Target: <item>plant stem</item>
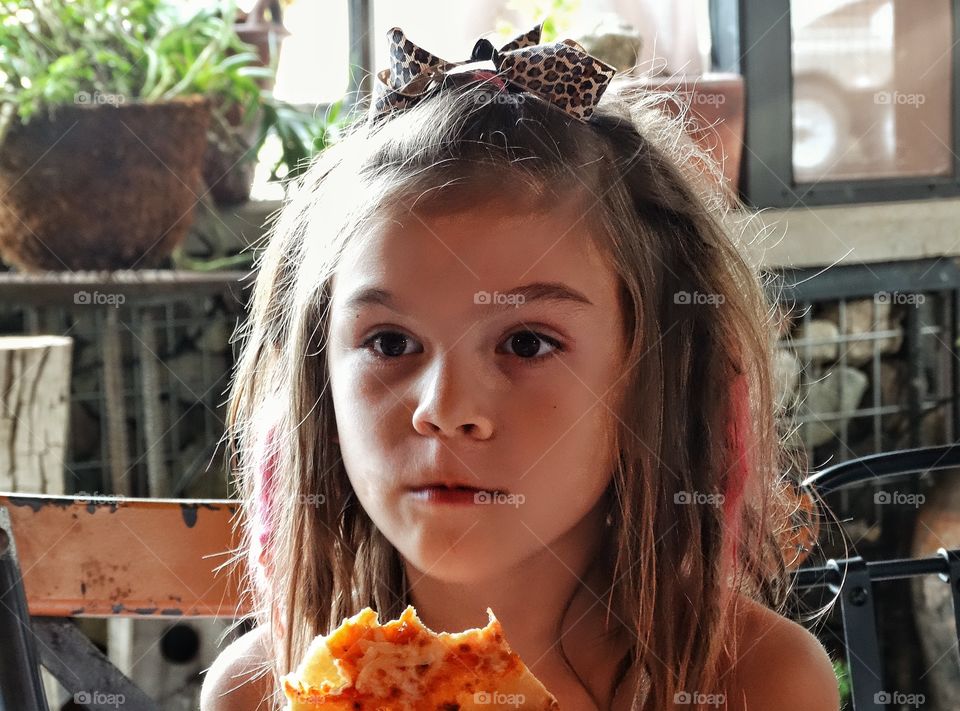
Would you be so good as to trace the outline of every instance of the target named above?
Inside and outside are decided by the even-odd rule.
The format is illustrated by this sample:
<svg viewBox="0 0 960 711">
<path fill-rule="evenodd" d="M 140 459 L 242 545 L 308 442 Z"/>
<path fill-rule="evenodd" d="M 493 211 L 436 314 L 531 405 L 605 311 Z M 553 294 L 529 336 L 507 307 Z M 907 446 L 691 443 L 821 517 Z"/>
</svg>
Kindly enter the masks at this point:
<svg viewBox="0 0 960 711">
<path fill-rule="evenodd" d="M 5 141 L 15 113 L 16 109 L 15 105 L 10 102 L 3 102 L 0 106 L 0 147 L 1 149 Z"/>
</svg>

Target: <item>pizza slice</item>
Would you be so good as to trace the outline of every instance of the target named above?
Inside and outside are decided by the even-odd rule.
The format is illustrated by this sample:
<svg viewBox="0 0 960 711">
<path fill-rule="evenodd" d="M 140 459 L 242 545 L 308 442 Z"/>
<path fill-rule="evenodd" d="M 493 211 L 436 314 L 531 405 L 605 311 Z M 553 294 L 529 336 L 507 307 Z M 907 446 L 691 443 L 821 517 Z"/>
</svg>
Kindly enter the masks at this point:
<svg viewBox="0 0 960 711">
<path fill-rule="evenodd" d="M 559 711 L 558 702 L 507 644 L 500 623 L 488 607 L 488 625 L 458 633 L 435 633 L 421 623 L 413 606 L 408 606 L 398 619 L 379 625 L 378 614 L 368 607 L 346 620 L 329 635 L 319 635 L 312 642 L 297 669 L 280 679 L 288 702 L 287 711 L 498 711 Z"/>
</svg>

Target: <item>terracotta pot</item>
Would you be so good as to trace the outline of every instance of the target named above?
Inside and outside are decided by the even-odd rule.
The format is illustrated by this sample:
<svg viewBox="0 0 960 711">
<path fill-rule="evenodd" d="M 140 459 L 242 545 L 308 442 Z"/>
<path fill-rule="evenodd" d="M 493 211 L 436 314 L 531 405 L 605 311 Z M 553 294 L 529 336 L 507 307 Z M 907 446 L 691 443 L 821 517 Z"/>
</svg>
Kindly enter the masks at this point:
<svg viewBox="0 0 960 711">
<path fill-rule="evenodd" d="M 255 142 L 260 129 L 262 110 L 258 110 L 257 115 L 248 118 L 238 106 L 234 105 L 226 116 L 227 122 L 239 132 L 237 137 L 239 145 L 232 150 L 225 150 L 214 142 L 210 143 L 206 155 L 203 170 L 204 179 L 216 204 L 222 206 L 239 204 L 248 200 L 253 180 L 256 162 L 254 157 L 245 156 Z M 240 39 L 255 48 L 261 66 L 268 67 L 272 64 L 271 45 L 275 43 L 275 51 L 279 54 L 283 39 L 290 34 L 282 24 L 264 21 L 262 3 L 258 3 L 259 14 L 250 16 L 243 22 L 238 22 L 233 26 Z M 257 83 L 264 90 L 272 89 L 274 81 L 258 78 Z M 245 122 L 246 126 L 242 131 L 238 128 Z"/>
<path fill-rule="evenodd" d="M 689 106 L 688 117 L 692 122 L 690 134 L 715 162 L 722 166 L 724 187 L 736 194 L 739 189 L 740 168 L 744 138 L 744 83 L 741 75 L 733 73 L 709 73 L 701 75 L 681 76 L 643 76 L 630 80 L 630 87 L 647 90 L 678 93 L 680 101 L 669 100 L 663 105 L 674 115 L 680 114 L 681 101 Z"/>
<path fill-rule="evenodd" d="M 227 122 L 236 133 L 237 146 L 228 148 L 211 139 L 207 147 L 202 170 L 204 182 L 209 190 L 215 204 L 222 206 L 236 205 L 248 201 L 252 185 L 256 164 L 255 157 L 247 156 L 255 142 L 259 129 L 262 111 L 258 110 L 256 115 L 249 118 L 249 122 L 242 130 L 238 128 L 246 117 L 235 104 L 226 114 Z"/>
<path fill-rule="evenodd" d="M 161 103 L 79 104 L 59 107 L 52 118 L 38 114 L 26 126 L 15 122 L 0 153 L 0 251 L 0 259 L 24 271 L 57 270 L 105 270 L 157 266 L 186 236 L 201 189 L 201 170 L 210 115 L 208 101 L 199 95 Z"/>
</svg>

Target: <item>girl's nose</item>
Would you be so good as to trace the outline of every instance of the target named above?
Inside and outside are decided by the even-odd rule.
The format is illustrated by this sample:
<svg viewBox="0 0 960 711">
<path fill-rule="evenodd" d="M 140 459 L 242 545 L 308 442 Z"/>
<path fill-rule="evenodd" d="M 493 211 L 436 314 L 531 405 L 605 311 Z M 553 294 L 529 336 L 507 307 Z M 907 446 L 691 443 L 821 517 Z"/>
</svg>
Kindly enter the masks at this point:
<svg viewBox="0 0 960 711">
<path fill-rule="evenodd" d="M 494 426 L 491 415 L 484 403 L 486 399 L 475 377 L 471 378 L 464 373 L 455 372 L 449 361 L 439 364 L 424 373 L 420 386 L 419 397 L 412 418 L 413 428 L 422 435 L 452 438 L 463 436 L 478 440 L 486 440 L 493 436 Z"/>
</svg>

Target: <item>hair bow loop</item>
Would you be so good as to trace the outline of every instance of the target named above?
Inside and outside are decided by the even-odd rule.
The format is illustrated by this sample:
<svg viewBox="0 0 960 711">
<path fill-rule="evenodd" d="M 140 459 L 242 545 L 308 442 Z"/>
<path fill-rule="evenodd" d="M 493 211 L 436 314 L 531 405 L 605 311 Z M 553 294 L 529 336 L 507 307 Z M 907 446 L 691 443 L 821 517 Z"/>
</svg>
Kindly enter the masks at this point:
<svg viewBox="0 0 960 711">
<path fill-rule="evenodd" d="M 475 61 L 492 60 L 495 66 L 499 66 L 499 54 L 497 50 L 489 40 L 485 38 L 481 38 L 476 43 L 472 51 L 470 61 Z"/>
</svg>

